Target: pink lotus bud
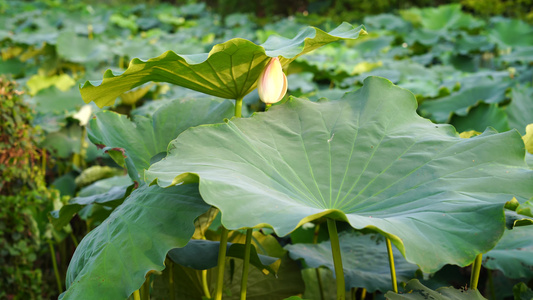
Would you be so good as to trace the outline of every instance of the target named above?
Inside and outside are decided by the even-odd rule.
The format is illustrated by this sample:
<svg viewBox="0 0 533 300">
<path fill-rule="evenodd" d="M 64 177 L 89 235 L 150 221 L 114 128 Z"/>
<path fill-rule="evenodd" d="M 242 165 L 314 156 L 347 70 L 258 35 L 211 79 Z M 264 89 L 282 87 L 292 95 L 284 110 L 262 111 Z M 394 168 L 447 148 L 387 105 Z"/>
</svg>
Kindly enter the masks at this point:
<svg viewBox="0 0 533 300">
<path fill-rule="evenodd" d="M 259 77 L 258 86 L 258 93 L 260 98 L 264 103 L 268 104 L 272 104 L 277 102 L 281 100 L 286 93 L 287 89 L 287 80 L 286 76 L 283 72 L 281 64 L 278 58 L 274 56 L 270 61 Z"/>
</svg>

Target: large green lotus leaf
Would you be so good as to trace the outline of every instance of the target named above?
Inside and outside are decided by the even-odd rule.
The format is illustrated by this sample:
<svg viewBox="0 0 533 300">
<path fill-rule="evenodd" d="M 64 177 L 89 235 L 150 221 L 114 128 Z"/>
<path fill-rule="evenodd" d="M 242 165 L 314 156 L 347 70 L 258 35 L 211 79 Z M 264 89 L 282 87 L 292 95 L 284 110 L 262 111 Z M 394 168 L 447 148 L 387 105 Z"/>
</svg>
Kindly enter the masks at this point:
<svg viewBox="0 0 533 300">
<path fill-rule="evenodd" d="M 518 132 L 496 133 L 490 130 L 479 136 L 468 139 L 460 138 L 451 125 L 436 125 L 416 115 L 416 100 L 411 93 L 382 78 L 371 77 L 366 79 L 362 88 L 344 96 L 342 100 L 316 103 L 296 98 L 274 107 L 266 113 L 257 113 L 251 118 L 230 120 L 223 124 L 195 127 L 186 131 L 170 144 L 172 149 L 166 158 L 151 166 L 145 174 L 149 182 L 156 180 L 160 186 L 168 186 L 200 177 L 200 192 L 205 201 L 219 208 L 222 213 L 222 223 L 229 229 L 270 226 L 282 237 L 300 225 L 325 215 L 348 221 L 355 229 L 370 228 L 389 236 L 408 261 L 420 265 L 425 272 L 437 271 L 445 263 L 468 265 L 477 255 L 492 248 L 503 233 L 504 223 L 503 204 L 514 196 L 522 203 L 533 195 L 532 172 L 524 163 L 524 145 Z"/>
<path fill-rule="evenodd" d="M 141 173 L 150 166 L 150 159 L 161 152 L 166 152 L 169 142 L 175 138 L 182 132 L 189 127 L 220 122 L 225 118 L 230 118 L 233 114 L 233 104 L 228 100 L 219 100 L 200 99 L 183 101 L 177 100 L 164 104 L 151 117 L 135 116 L 134 121 L 129 120 L 127 116 L 108 111 L 103 111 L 96 114 L 96 118 L 90 120 L 88 128 L 88 135 L 92 142 L 102 147 L 117 148 L 124 149 L 126 156 L 132 159 L 137 171 Z"/>
<path fill-rule="evenodd" d="M 508 116 L 509 124 L 511 128 L 516 128 L 523 136 L 526 132 L 525 130 L 527 125 L 533 122 L 533 88 L 525 86 L 518 86 L 513 88 L 511 94 L 511 103 L 507 107 L 506 111 Z"/>
<path fill-rule="evenodd" d="M 508 118 L 505 110 L 499 107 L 497 103 L 487 104 L 481 103 L 470 110 L 466 116 L 462 116 L 454 115 L 451 119 L 450 123 L 455 127 L 458 132 L 461 132 L 473 130 L 480 132 L 484 131 L 486 127 L 492 127 L 498 131 L 501 132 L 509 130 Z"/>
<path fill-rule="evenodd" d="M 387 249 L 384 238 L 375 234 L 362 235 L 346 232 L 339 235 L 342 257 L 344 274 L 346 283 L 346 289 L 355 288 L 366 288 L 370 293 L 379 290 L 385 292 L 391 288 L 391 280 Z M 331 244 L 329 240 L 318 244 L 297 244 L 289 245 L 285 247 L 289 252 L 291 258 L 295 260 L 302 259 L 306 262 L 307 266 L 313 268 L 326 267 L 334 271 L 333 259 L 331 253 Z M 397 278 L 399 282 L 406 282 L 414 277 L 415 273 L 418 269 L 418 266 L 407 262 L 403 257 L 400 252 L 395 249 L 393 251 L 394 255 Z"/>
<path fill-rule="evenodd" d="M 422 300 L 426 299 L 443 300 L 485 300 L 478 290 L 468 289 L 469 290 L 461 289 L 456 289 L 452 287 L 447 287 L 439 288 L 436 290 L 432 290 L 420 283 L 417 279 L 412 279 L 404 288 L 405 292 L 398 294 L 390 291 L 385 294 L 386 299 L 395 300 Z"/>
<path fill-rule="evenodd" d="M 467 87 L 455 93 L 435 100 L 424 101 L 420 106 L 420 111 L 423 116 L 427 116 L 438 122 L 448 122 L 454 113 L 460 116 L 466 116 L 471 107 L 476 105 L 478 102 L 491 103 L 497 103 L 502 102 L 505 98 L 505 92 L 509 85 L 507 81 L 484 80 L 477 85 L 468 87 Z"/>
<path fill-rule="evenodd" d="M 180 56 L 172 51 L 168 51 L 158 57 L 147 60 L 133 59 L 125 72 L 117 76 L 110 70 L 106 71 L 101 82 L 86 82 L 80 90 L 82 97 L 87 103 L 93 101 L 100 107 L 113 104 L 116 98 L 123 93 L 149 81 L 171 83 L 215 96 L 228 99 L 239 99 L 255 89 L 257 79 L 271 57 L 281 56 L 282 65 L 287 65 L 299 56 L 329 43 L 343 39 L 356 39 L 364 30 L 364 26 L 355 27 L 347 23 L 343 23 L 335 29 L 328 33 L 314 27 L 309 27 L 301 31 L 294 39 L 272 36 L 262 45 L 257 45 L 247 40 L 238 38 L 219 44 L 215 45 L 209 53 Z"/>
<path fill-rule="evenodd" d="M 533 278 L 533 226 L 519 226 L 514 228 L 511 230 L 506 230 L 502 238 L 494 248 L 483 256 L 484 258 L 483 265 L 489 269 L 496 269 L 502 271 L 508 278 L 525 278 L 529 279 Z"/>
<path fill-rule="evenodd" d="M 185 246 L 194 233 L 194 219 L 208 210 L 209 206 L 203 202 L 199 194 L 197 185 L 189 184 L 164 189 L 156 186 L 149 187 L 143 186 L 133 192 L 102 224 L 85 236 L 74 253 L 67 272 L 66 284 L 68 289 L 63 295 L 63 299 L 124 299 L 128 297 L 144 283 L 146 274 L 152 270 L 160 271 L 165 268 L 163 263 L 168 251 L 174 248 Z"/>
</svg>

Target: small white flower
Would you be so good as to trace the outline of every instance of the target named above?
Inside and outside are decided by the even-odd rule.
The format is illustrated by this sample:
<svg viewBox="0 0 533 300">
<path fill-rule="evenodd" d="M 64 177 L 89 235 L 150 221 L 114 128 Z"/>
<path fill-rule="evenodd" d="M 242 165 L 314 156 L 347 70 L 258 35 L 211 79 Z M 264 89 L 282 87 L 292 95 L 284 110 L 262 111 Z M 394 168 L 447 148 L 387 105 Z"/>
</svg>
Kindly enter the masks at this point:
<svg viewBox="0 0 533 300">
<path fill-rule="evenodd" d="M 73 115 L 73 118 L 79 120 L 80 124 L 80 126 L 85 126 L 88 122 L 91 116 L 92 112 L 92 106 L 90 105 L 84 105 L 78 112 Z"/>
</svg>

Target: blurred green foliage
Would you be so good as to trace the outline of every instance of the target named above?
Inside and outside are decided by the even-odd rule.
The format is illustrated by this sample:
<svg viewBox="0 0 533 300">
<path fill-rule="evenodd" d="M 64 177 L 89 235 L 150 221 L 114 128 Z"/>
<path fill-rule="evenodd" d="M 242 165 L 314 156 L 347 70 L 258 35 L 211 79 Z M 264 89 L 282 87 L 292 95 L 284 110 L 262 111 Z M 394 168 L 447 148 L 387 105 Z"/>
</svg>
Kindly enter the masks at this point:
<svg viewBox="0 0 533 300">
<path fill-rule="evenodd" d="M 48 294 L 48 286 L 43 279 L 43 272 L 38 264 L 37 258 L 43 255 L 42 250 L 48 248 L 42 248 L 42 233 L 46 231 L 47 221 L 46 214 L 49 209 L 50 199 L 59 196 L 55 192 L 46 188 L 43 174 L 39 166 L 41 155 L 36 145 L 40 134 L 40 130 L 32 126 L 32 110 L 22 101 L 21 92 L 17 91 L 15 83 L 0 77 L 0 169 L 3 179 L 0 184 L 0 299 L 41 299 Z"/>
<path fill-rule="evenodd" d="M 361 20 L 366 16 L 384 13 L 392 13 L 398 10 L 416 7 L 436 7 L 442 5 L 456 3 L 462 4 L 467 11 L 482 17 L 503 16 L 522 19 L 533 23 L 533 0 L 402 0 L 314 0 L 272 1 L 224 0 L 201 0 L 197 1 L 185 0 L 41 0 L 40 2 L 50 7 L 58 7 L 66 5 L 87 4 L 91 5 L 104 4 L 113 6 L 120 5 L 130 5 L 134 4 L 157 5 L 163 3 L 179 6 L 193 3 L 202 2 L 206 4 L 208 8 L 223 16 L 235 13 L 252 13 L 259 17 L 271 17 L 277 15 L 292 15 L 296 13 L 315 13 L 328 18 L 335 22 Z M 0 0 L 0 12 L 4 11 L 8 5 L 7 0 Z M 36 1 L 23 1 L 27 3 Z M 124 22 L 127 18 L 119 21 Z"/>
<path fill-rule="evenodd" d="M 482 1 L 476 0 L 462 0 L 461 3 L 467 8 L 472 10 L 476 14 L 484 17 L 500 15 L 511 17 L 519 18 L 525 20 L 529 22 L 533 22 L 533 0 L 486 0 Z"/>
<path fill-rule="evenodd" d="M 331 18 L 334 22 L 345 21 L 362 20 L 365 16 L 386 13 L 392 13 L 397 10 L 415 7 L 435 7 L 447 4 L 460 3 L 470 12 L 483 17 L 487 17 L 499 15 L 523 19 L 532 22 L 533 18 L 533 0 L 488 0 L 484 1 L 474 0 L 353 0 L 306 0 L 284 1 L 258 1 L 236 0 L 203 0 L 208 6 L 223 16 L 233 13 L 252 13 L 259 17 L 270 17 L 276 15 L 291 15 L 299 12 L 314 13 Z M 152 0 L 138 1 L 111 0 L 111 3 L 133 3 L 142 4 L 169 3 L 181 5 L 192 1 L 176 0 Z M 87 2 L 104 2 L 95 0 Z"/>
<path fill-rule="evenodd" d="M 36 144 L 40 131 L 32 126 L 32 111 L 23 101 L 21 95 L 22 93 L 16 90 L 15 83 L 2 78 L 0 78 L 0 171 L 3 175 L 3 180 L 0 184 L 0 194 L 5 195 L 11 195 L 28 188 L 35 188 L 43 176 L 38 176 L 39 170 L 37 163 L 40 157 Z"/>
<path fill-rule="evenodd" d="M 43 271 L 36 265 L 38 257 L 42 262 L 40 231 L 34 216 L 37 208 L 43 206 L 45 201 L 37 190 L 33 190 L 14 195 L 0 195 L 0 236 L 0 299 L 42 299 L 46 292 L 48 285 L 43 284 Z"/>
</svg>

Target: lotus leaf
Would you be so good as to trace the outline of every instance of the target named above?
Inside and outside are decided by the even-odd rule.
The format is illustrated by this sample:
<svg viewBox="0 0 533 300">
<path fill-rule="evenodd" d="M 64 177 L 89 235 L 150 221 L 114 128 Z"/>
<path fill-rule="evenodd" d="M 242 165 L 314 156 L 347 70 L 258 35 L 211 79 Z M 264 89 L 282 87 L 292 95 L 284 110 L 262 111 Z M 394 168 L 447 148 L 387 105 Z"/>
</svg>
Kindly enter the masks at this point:
<svg viewBox="0 0 533 300">
<path fill-rule="evenodd" d="M 503 204 L 515 196 L 521 204 L 533 195 L 533 172 L 524 163 L 524 145 L 517 131 L 498 134 L 490 129 L 475 138 L 461 139 L 451 125 L 435 124 L 416 115 L 416 101 L 411 93 L 382 78 L 369 77 L 358 91 L 346 94 L 340 101 L 322 101 L 317 103 L 295 98 L 274 107 L 266 113 L 257 113 L 252 118 L 230 120 L 226 123 L 190 128 L 170 144 L 172 149 L 166 158 L 151 166 L 145 174 L 148 182 L 157 181 L 162 187 L 200 179 L 200 191 L 205 201 L 221 210 L 223 225 L 230 229 L 270 226 L 282 237 L 300 225 L 323 216 L 347 221 L 356 229 L 369 228 L 388 236 L 410 262 L 418 264 L 424 272 L 432 272 L 449 263 L 465 266 L 472 262 L 476 255 L 490 250 L 497 243 L 504 230 Z"/>
</svg>

